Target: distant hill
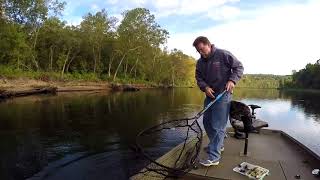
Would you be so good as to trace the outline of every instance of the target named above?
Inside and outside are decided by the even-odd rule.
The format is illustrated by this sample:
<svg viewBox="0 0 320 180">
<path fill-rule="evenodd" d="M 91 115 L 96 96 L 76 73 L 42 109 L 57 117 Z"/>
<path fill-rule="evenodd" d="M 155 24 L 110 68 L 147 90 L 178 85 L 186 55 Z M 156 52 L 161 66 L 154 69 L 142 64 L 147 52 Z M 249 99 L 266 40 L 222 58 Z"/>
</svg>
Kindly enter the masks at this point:
<svg viewBox="0 0 320 180">
<path fill-rule="evenodd" d="M 248 88 L 283 88 L 285 84 L 290 84 L 288 83 L 292 81 L 291 79 L 292 79 L 291 75 L 282 75 L 262 74 L 245 74 L 239 82 L 238 81 L 237 87 Z"/>
</svg>

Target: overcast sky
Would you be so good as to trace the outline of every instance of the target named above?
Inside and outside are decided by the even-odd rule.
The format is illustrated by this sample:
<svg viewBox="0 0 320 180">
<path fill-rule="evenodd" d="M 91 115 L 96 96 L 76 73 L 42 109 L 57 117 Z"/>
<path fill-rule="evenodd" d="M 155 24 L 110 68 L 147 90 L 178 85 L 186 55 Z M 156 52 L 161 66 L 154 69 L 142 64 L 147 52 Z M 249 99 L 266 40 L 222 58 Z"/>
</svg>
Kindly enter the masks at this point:
<svg viewBox="0 0 320 180">
<path fill-rule="evenodd" d="M 89 12 L 93 13 L 105 8 L 109 15 L 122 19 L 121 12 L 138 7 L 143 7 L 148 9 L 155 15 L 157 23 L 163 28 L 167 30 L 170 34 L 167 45 L 169 49 L 177 48 L 197 59 L 200 57 L 192 46 L 193 40 L 200 35 L 207 36 L 216 47 L 225 49 L 231 51 L 244 65 L 246 74 L 276 74 L 280 75 L 291 74 L 293 70 L 299 70 L 305 67 L 306 63 L 315 63 L 320 57 L 320 0 L 66 0 L 67 5 L 62 17 L 70 24 L 78 24 L 82 21 L 82 16 Z"/>
</svg>

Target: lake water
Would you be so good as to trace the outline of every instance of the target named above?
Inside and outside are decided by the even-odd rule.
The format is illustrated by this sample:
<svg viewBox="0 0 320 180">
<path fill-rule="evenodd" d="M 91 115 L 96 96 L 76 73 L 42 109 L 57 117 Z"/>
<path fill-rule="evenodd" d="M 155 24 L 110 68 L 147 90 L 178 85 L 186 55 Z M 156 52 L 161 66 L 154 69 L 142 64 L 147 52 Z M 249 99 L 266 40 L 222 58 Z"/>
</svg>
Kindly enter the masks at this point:
<svg viewBox="0 0 320 180">
<path fill-rule="evenodd" d="M 126 179 L 145 166 L 147 162 L 135 153 L 134 144 L 137 133 L 146 128 L 170 120 L 194 116 L 202 107 L 204 96 L 197 88 L 179 88 L 175 89 L 153 89 L 136 92 L 118 93 L 97 92 L 79 93 L 60 93 L 56 95 L 45 95 L 17 98 L 0 103 L 0 179 L 24 179 L 29 177 L 45 167 L 46 179 L 108 179 Z M 250 89 L 236 89 L 232 98 L 248 104 L 257 104 L 263 108 L 257 110 L 257 117 L 267 121 L 270 129 L 282 130 L 295 138 L 320 156 L 320 92 L 287 91 Z M 154 147 L 156 156 L 160 156 L 178 143 L 173 140 L 165 144 L 155 144 Z"/>
</svg>

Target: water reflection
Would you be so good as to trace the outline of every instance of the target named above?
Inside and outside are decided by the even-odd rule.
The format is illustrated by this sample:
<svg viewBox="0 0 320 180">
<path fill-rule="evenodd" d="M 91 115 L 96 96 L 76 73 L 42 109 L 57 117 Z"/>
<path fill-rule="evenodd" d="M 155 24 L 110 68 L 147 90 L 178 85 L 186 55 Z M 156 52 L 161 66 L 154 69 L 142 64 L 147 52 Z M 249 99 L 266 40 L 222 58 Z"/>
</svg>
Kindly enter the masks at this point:
<svg viewBox="0 0 320 180">
<path fill-rule="evenodd" d="M 133 143 L 138 132 L 147 127 L 172 119 L 186 116 L 189 112 L 193 112 L 194 108 L 184 109 L 183 104 L 199 104 L 199 96 L 188 97 L 190 93 L 188 91 L 162 90 L 150 90 L 137 93 L 117 93 L 113 94 L 93 93 L 83 93 L 70 96 L 70 94 L 61 94 L 57 96 L 40 96 L 21 98 L 8 101 L 0 104 L 0 112 L 1 116 L 0 125 L 1 136 L 5 141 L 16 142 L 10 139 L 21 138 L 26 138 L 24 143 L 15 143 L 9 146 L 6 144 L 1 144 L 1 157 L 9 157 L 0 159 L 2 165 L 1 174 L 5 179 L 23 179 L 38 171 L 49 162 L 64 157 L 68 154 L 79 152 L 86 152 L 90 154 L 96 154 L 102 152 L 122 151 L 126 154 Z M 38 151 L 42 152 L 37 154 L 44 154 L 44 158 L 38 163 L 33 159 L 39 159 L 39 157 L 34 157 L 34 153 Z M 27 159 L 34 163 L 23 167 L 15 165 Z M 130 155 L 127 155 L 123 161 L 124 170 L 128 170 L 128 159 Z M 29 167 L 30 173 L 20 173 L 25 167 Z M 23 160 L 12 158 L 22 156 L 18 154 L 25 154 Z M 33 147 L 28 151 L 29 144 L 34 144 L 39 147 Z M 25 134 L 32 131 L 32 136 L 26 136 Z M 117 158 L 122 159 L 123 155 Z"/>
<path fill-rule="evenodd" d="M 319 122 L 320 122 L 320 93 L 316 91 L 306 92 L 288 91 L 284 91 L 283 94 L 284 97 L 287 97 L 291 99 L 292 103 L 293 106 L 299 109 L 302 109 L 304 113 L 305 114 L 315 120 Z"/>
<path fill-rule="evenodd" d="M 257 111 L 258 117 L 268 122 L 269 124 L 269 128 L 281 130 L 287 133 L 305 145 L 317 154 L 320 155 L 320 119 L 319 121 L 320 113 L 320 92 L 312 91 L 314 92 L 298 91 L 280 91 L 274 90 L 272 93 L 267 90 L 255 90 L 261 92 L 257 93 L 252 93 L 249 95 L 242 97 L 237 95 L 244 93 L 240 91 L 245 91 L 245 89 L 240 89 L 235 93 L 235 97 L 248 104 L 257 104 L 263 107 Z M 255 95 L 260 94 L 264 97 L 262 98 Z M 268 99 L 266 94 L 271 95 Z M 278 93 L 278 97 L 274 95 Z"/>
<path fill-rule="evenodd" d="M 251 89 L 245 88 L 237 89 L 237 87 L 234 91 L 234 96 L 233 98 L 237 100 L 238 99 L 266 99 L 270 100 L 272 99 L 276 99 L 280 97 L 280 91 L 276 89 Z"/>
<path fill-rule="evenodd" d="M 194 88 L 182 88 L 167 90 L 147 90 L 131 93 L 80 93 L 37 96 L 13 99 L 0 104 L 0 137 L 1 141 L 0 150 L 0 179 L 23 179 L 38 171 L 49 163 L 58 160 L 67 168 L 61 168 L 47 179 L 57 179 L 62 178 L 77 179 L 89 172 L 97 179 L 105 179 L 106 174 L 117 179 L 125 179 L 144 166 L 146 162 L 142 160 L 131 150 L 137 133 L 148 127 L 170 120 L 194 116 L 202 107 L 204 97 L 202 92 Z M 257 110 L 258 117 L 268 121 L 270 128 L 284 130 L 305 144 L 320 155 L 319 139 L 320 133 L 320 93 L 252 89 L 237 89 L 234 93 L 234 99 L 240 100 L 246 103 L 262 105 L 262 109 Z M 157 137 L 154 141 L 153 147 L 157 156 L 167 151 L 177 142 L 173 139 L 163 144 L 163 138 L 174 138 L 174 135 L 166 134 L 162 137 Z M 68 163 L 76 160 L 87 163 Z M 70 173 L 74 170 L 78 173 Z"/>
<path fill-rule="evenodd" d="M 0 140 L 1 141 L 0 148 L 1 158 L 0 179 L 22 179 L 32 175 L 39 170 L 48 163 L 47 156 L 39 139 L 34 133 L 30 132 L 26 132 L 22 133 L 0 133 Z"/>
</svg>

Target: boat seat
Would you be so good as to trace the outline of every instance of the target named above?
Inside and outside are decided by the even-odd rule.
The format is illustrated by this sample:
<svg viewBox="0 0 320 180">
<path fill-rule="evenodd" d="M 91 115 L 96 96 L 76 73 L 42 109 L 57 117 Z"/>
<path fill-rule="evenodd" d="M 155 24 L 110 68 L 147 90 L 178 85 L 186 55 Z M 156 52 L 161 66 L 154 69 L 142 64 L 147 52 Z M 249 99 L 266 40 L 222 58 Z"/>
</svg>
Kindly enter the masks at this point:
<svg viewBox="0 0 320 180">
<path fill-rule="evenodd" d="M 245 142 L 244 155 L 247 155 L 247 151 L 248 143 L 249 133 L 259 133 L 260 129 L 264 127 L 268 127 L 268 123 L 262 120 L 256 118 L 254 110 L 261 107 L 257 105 L 247 105 L 241 102 L 237 101 L 231 101 L 230 114 L 230 123 L 234 129 L 235 131 L 234 137 L 238 139 L 245 139 Z"/>
<path fill-rule="evenodd" d="M 248 105 L 252 110 L 253 112 L 255 109 L 262 108 L 260 106 L 251 104 L 249 105 Z"/>
<path fill-rule="evenodd" d="M 253 129 L 252 132 L 254 132 L 258 133 L 260 129 L 264 127 L 268 127 L 268 123 L 262 120 L 258 119 L 253 119 L 252 121 L 252 125 Z M 233 128 L 238 131 L 243 132 L 244 132 L 244 126 L 242 121 L 240 120 L 235 119 L 231 118 L 230 117 L 230 122 Z"/>
<path fill-rule="evenodd" d="M 260 106 L 256 105 L 247 105 L 241 102 L 237 101 L 231 101 L 230 114 L 230 123 L 236 132 L 237 138 L 241 138 L 241 132 L 243 132 L 242 134 L 246 132 L 250 133 L 251 132 L 259 132 L 260 129 L 264 127 L 268 127 L 268 123 L 267 122 L 260 119 L 257 119 L 255 115 L 255 109 L 261 108 Z"/>
</svg>

